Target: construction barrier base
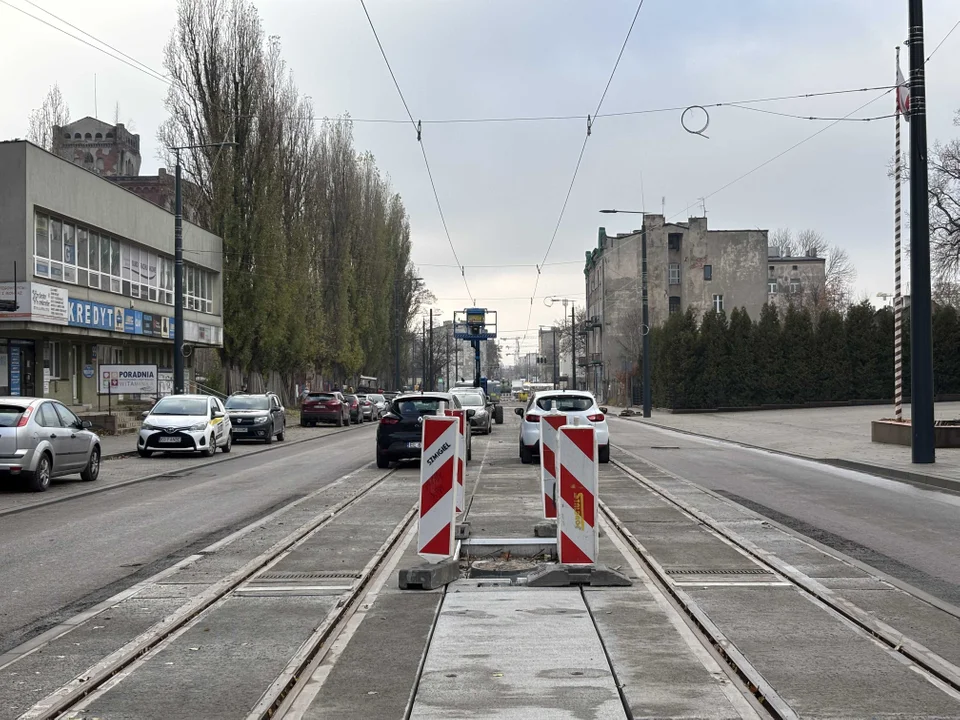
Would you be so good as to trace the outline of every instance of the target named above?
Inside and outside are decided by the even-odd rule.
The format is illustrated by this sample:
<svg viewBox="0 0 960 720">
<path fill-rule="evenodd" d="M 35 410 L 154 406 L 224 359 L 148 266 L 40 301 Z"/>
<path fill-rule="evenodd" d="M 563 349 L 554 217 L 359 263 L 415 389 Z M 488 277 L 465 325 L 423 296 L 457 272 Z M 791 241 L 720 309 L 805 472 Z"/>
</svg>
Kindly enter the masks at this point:
<svg viewBox="0 0 960 720">
<path fill-rule="evenodd" d="M 471 527 L 469 522 L 461 522 L 456 525 L 455 534 L 455 540 L 462 540 L 466 539 L 470 537 Z"/>
<path fill-rule="evenodd" d="M 544 520 L 535 524 L 534 529 L 534 536 L 542 538 L 557 538 L 557 524 L 556 520 Z"/>
<path fill-rule="evenodd" d="M 433 590 L 448 584 L 460 578 L 460 570 L 459 561 L 455 558 L 449 558 L 436 563 L 427 563 L 399 571 L 399 588 L 403 590 Z"/>
<path fill-rule="evenodd" d="M 531 587 L 560 587 L 583 586 L 597 587 L 632 586 L 631 580 L 621 573 L 601 565 L 582 566 L 557 564 L 546 566 L 529 576 L 526 584 Z"/>
</svg>

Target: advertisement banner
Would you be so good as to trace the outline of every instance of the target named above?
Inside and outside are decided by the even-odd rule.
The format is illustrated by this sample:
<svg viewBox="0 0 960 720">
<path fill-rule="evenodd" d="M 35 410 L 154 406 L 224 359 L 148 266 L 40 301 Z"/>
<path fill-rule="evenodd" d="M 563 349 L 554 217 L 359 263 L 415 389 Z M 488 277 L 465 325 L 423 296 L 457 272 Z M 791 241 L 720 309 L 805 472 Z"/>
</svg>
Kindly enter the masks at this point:
<svg viewBox="0 0 960 720">
<path fill-rule="evenodd" d="M 116 395 L 121 394 L 157 394 L 159 386 L 159 374 L 157 365 L 136 365 L 102 364 L 99 369 L 100 373 L 100 394 Z"/>
<path fill-rule="evenodd" d="M 0 320 L 24 320 L 52 324 L 67 325 L 69 318 L 68 295 L 67 290 L 38 283 L 25 282 L 16 284 L 16 297 L 18 308 L 15 312 L 0 312 Z M 0 300 L 14 300 L 14 283 L 0 283 Z"/>
</svg>

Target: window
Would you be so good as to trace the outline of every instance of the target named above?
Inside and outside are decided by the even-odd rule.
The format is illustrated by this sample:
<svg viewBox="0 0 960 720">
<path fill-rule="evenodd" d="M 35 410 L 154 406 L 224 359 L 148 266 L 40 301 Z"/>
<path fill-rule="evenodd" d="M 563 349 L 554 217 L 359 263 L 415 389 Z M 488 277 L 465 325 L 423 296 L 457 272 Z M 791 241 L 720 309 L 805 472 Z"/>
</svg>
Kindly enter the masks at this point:
<svg viewBox="0 0 960 720">
<path fill-rule="evenodd" d="M 680 284 L 680 267 L 679 263 L 670 263 L 668 269 L 668 284 L 672 285 L 676 285 Z"/>
<path fill-rule="evenodd" d="M 796 279 L 791 279 L 789 286 L 791 294 L 795 294 L 799 293 L 801 289 L 801 285 L 800 280 Z"/>
<path fill-rule="evenodd" d="M 724 310 L 723 303 L 723 295 L 715 294 L 713 297 L 713 307 L 716 312 L 721 312 Z"/>
<path fill-rule="evenodd" d="M 773 277 L 775 276 L 775 266 L 771 265 L 769 266 L 768 267 L 768 276 L 772 278 Z"/>
<path fill-rule="evenodd" d="M 704 281 L 712 281 L 712 265 L 704 265 L 703 269 L 704 277 Z"/>
<path fill-rule="evenodd" d="M 98 132 L 96 133 L 95 134 L 95 139 L 100 140 L 103 138 L 102 133 Z"/>
<path fill-rule="evenodd" d="M 50 266 L 48 261 L 49 255 L 49 240 L 48 229 L 49 221 L 46 216 L 38 213 L 36 216 L 35 235 L 35 274 L 44 277 L 49 277 L 50 271 Z"/>
<path fill-rule="evenodd" d="M 778 290 L 778 284 L 776 280 L 768 281 L 768 294 L 777 294 Z"/>
<path fill-rule="evenodd" d="M 54 403 L 53 405 L 59 417 L 63 427 L 72 428 L 76 427 L 77 428 L 82 427 L 80 419 L 71 411 L 60 403 Z"/>
<path fill-rule="evenodd" d="M 76 257 L 78 266 L 84 268 L 88 268 L 89 256 L 89 234 L 87 228 L 77 227 L 77 250 Z"/>
<path fill-rule="evenodd" d="M 91 140 L 92 138 L 92 134 L 88 132 L 86 132 L 84 138 L 86 140 Z"/>
<path fill-rule="evenodd" d="M 797 265 L 793 265 L 792 268 L 793 271 L 797 271 L 798 270 L 798 266 Z"/>
<path fill-rule="evenodd" d="M 51 379 L 63 379 L 62 346 L 61 342 L 50 342 L 45 345 L 44 354 L 45 364 L 49 367 Z"/>
<path fill-rule="evenodd" d="M 46 402 L 41 405 L 38 411 L 37 418 L 37 422 L 41 427 L 52 428 L 56 428 L 61 427 L 61 423 L 52 402 Z"/>
<path fill-rule="evenodd" d="M 669 296 L 669 313 L 672 314 L 677 313 L 681 311 L 681 298 L 677 296 Z"/>
<path fill-rule="evenodd" d="M 549 410 L 553 402 L 556 402 L 558 411 L 565 412 L 585 412 L 591 409 L 594 404 L 593 398 L 589 396 L 565 395 L 559 396 L 545 396 L 536 399 L 536 404 L 539 409 L 544 410 Z"/>
<path fill-rule="evenodd" d="M 679 251 L 680 249 L 682 237 L 682 233 L 668 233 L 668 250 L 673 251 Z"/>
<path fill-rule="evenodd" d="M 63 279 L 67 282 L 76 283 L 76 227 L 68 223 L 64 223 L 63 228 L 63 262 L 64 260 Z"/>
</svg>

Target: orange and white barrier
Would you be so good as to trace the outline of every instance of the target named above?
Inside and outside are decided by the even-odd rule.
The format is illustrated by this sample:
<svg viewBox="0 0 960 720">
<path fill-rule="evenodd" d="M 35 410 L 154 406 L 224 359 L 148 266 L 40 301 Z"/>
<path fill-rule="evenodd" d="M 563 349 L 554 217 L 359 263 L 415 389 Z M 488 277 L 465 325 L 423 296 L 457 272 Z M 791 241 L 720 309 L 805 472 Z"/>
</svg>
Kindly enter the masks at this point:
<svg viewBox="0 0 960 720">
<path fill-rule="evenodd" d="M 597 493 L 598 489 L 598 448 L 595 428 L 591 425 L 564 425 L 558 432 L 559 498 L 557 537 L 558 560 L 561 564 L 582 565 L 595 565 L 598 557 Z"/>
<path fill-rule="evenodd" d="M 457 478 L 457 461 L 461 436 L 458 417 L 438 416 L 423 416 L 421 475 L 419 502 L 418 554 L 427 561 L 435 563 L 453 557 L 455 549 Z"/>
<path fill-rule="evenodd" d="M 447 409 L 445 412 L 446 416 L 459 417 L 459 425 L 460 441 L 458 446 L 457 461 L 456 511 L 458 514 L 464 511 L 465 494 L 464 490 L 467 440 L 466 434 L 469 430 L 466 415 L 466 410 L 462 409 Z"/>
<path fill-rule="evenodd" d="M 540 416 L 540 455 L 542 499 L 542 512 L 545 519 L 557 519 L 556 494 L 556 487 L 558 474 L 557 451 L 560 427 L 566 424 L 567 420 L 566 415 L 552 410 L 549 414 Z"/>
</svg>

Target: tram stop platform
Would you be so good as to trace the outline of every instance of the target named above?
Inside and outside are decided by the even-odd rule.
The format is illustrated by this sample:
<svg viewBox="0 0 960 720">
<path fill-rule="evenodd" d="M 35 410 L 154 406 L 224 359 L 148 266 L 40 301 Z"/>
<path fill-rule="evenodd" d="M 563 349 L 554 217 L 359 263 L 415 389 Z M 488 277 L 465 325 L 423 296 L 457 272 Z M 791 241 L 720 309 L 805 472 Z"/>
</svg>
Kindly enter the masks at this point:
<svg viewBox="0 0 960 720">
<path fill-rule="evenodd" d="M 395 570 L 419 565 L 414 526 L 387 579 L 374 587 L 283 717 L 340 720 L 379 718 L 713 718 L 960 718 L 960 621 L 953 609 L 916 596 L 839 555 L 627 452 L 614 449 L 612 463 L 600 466 L 600 562 L 630 579 L 630 587 L 528 587 L 528 571 L 550 562 L 556 547 L 533 532 L 541 517 L 539 467 L 518 462 L 515 430 L 508 421 L 488 438 L 477 438 L 466 477 L 469 536 L 460 543 L 460 579 L 432 591 L 401 590 Z"/>
</svg>

